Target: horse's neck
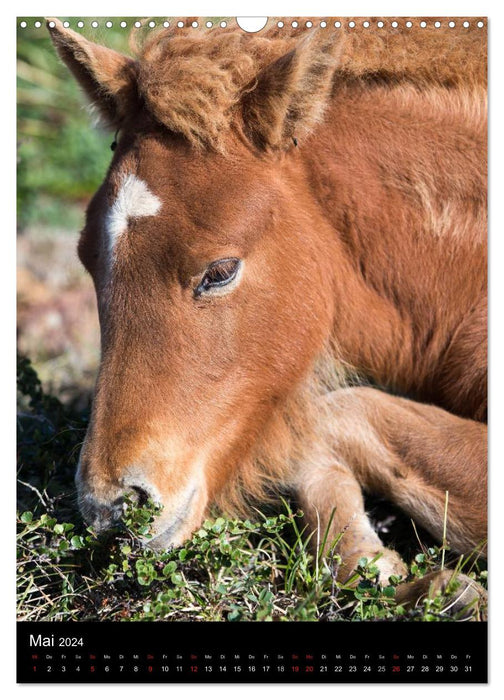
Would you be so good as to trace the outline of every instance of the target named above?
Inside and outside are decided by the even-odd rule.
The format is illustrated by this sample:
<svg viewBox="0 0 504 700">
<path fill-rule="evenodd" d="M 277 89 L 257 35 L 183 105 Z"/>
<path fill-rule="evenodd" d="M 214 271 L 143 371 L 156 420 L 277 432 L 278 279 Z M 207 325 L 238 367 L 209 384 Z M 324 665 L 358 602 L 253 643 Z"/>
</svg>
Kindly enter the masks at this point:
<svg viewBox="0 0 504 700">
<path fill-rule="evenodd" d="M 402 311 L 400 300 L 393 302 L 374 288 L 371 280 L 364 281 L 356 268 L 353 264 L 346 264 L 344 275 L 339 268 L 335 282 L 336 296 L 334 327 L 334 341 L 342 360 L 354 368 L 365 377 L 371 378 L 383 385 L 408 392 L 421 383 L 420 368 L 415 361 L 415 347 L 417 343 L 412 323 Z"/>
<path fill-rule="evenodd" d="M 335 337 L 344 359 L 379 382 L 402 390 L 422 394 L 453 334 L 484 288 L 484 208 L 485 188 L 481 174 L 481 153 L 484 148 L 484 132 L 462 124 L 455 139 L 447 130 L 440 111 L 438 120 L 421 118 L 425 103 L 420 103 L 416 115 L 414 99 L 409 101 L 405 110 L 398 112 L 393 101 L 377 107 L 366 95 L 363 102 L 348 93 L 329 115 L 328 128 L 311 139 L 305 155 L 310 188 L 335 234 L 335 286 L 336 292 Z M 465 273 L 469 266 L 474 272 L 469 280 Z"/>
</svg>

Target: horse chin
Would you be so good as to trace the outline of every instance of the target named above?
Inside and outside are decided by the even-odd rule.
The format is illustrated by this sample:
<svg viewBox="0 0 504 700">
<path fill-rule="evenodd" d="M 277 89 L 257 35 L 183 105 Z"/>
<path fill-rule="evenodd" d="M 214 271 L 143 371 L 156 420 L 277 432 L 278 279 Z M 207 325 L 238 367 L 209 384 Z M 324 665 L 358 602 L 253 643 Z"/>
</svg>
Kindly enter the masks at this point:
<svg viewBox="0 0 504 700">
<path fill-rule="evenodd" d="M 182 517 L 173 521 L 163 528 L 161 523 L 155 527 L 156 534 L 149 538 L 145 538 L 142 542 L 145 547 L 158 552 L 179 547 L 190 538 L 195 529 L 201 524 L 202 518 L 197 519 L 191 518 L 189 522 L 186 518 Z"/>
<path fill-rule="evenodd" d="M 180 546 L 190 538 L 192 533 L 202 524 L 207 503 L 206 491 L 192 488 L 187 495 L 182 507 L 177 508 L 171 518 L 162 515 L 154 522 L 153 537 L 143 539 L 144 546 L 155 551 L 162 551 Z"/>
<path fill-rule="evenodd" d="M 175 548 L 181 545 L 190 537 L 191 532 L 184 534 L 178 527 L 179 523 L 174 523 L 158 534 L 151 538 L 145 538 L 142 542 L 146 548 L 159 552 L 166 550 Z"/>
</svg>

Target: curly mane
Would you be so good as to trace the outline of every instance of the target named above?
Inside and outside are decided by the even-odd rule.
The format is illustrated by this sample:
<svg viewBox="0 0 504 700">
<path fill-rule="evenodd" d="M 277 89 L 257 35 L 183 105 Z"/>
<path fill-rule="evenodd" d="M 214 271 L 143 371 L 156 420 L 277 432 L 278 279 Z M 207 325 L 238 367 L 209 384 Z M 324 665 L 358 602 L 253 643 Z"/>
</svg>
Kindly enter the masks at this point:
<svg viewBox="0 0 504 700">
<path fill-rule="evenodd" d="M 192 144 L 221 150 L 225 137 L 236 125 L 243 108 L 242 97 L 255 88 L 258 77 L 268 66 L 296 49 L 300 49 L 301 62 L 313 60 L 314 47 L 318 47 L 332 67 L 329 75 L 322 79 L 323 67 L 315 66 L 308 73 L 311 81 L 320 81 L 315 92 L 308 90 L 307 97 L 312 104 L 319 99 L 320 105 L 316 121 L 320 121 L 327 102 L 327 83 L 342 84 L 361 82 L 393 85 L 405 81 L 420 87 L 430 84 L 445 88 L 486 84 L 486 33 L 477 28 L 473 17 L 469 28 L 451 29 L 445 21 L 441 28 L 434 27 L 431 19 L 425 28 L 420 27 L 418 17 L 411 28 L 406 28 L 403 17 L 398 28 L 391 28 L 389 18 L 383 28 L 364 28 L 358 19 L 354 29 L 348 27 L 348 20 L 342 21 L 340 29 L 334 27 L 335 18 L 327 19 L 327 27 L 308 29 L 304 24 L 292 29 L 292 19 L 285 19 L 282 29 L 277 26 L 278 19 L 270 20 L 264 29 L 254 34 L 243 32 L 231 19 L 225 28 L 218 26 L 209 29 L 200 21 L 197 28 L 191 26 L 193 19 L 187 19 L 183 27 L 176 26 L 149 32 L 141 39 L 138 31 L 131 39 L 138 63 L 138 90 L 148 111 L 169 130 L 184 137 Z M 298 90 L 293 108 L 300 112 L 303 107 L 303 92 Z M 310 43 L 311 51 L 303 50 Z"/>
</svg>

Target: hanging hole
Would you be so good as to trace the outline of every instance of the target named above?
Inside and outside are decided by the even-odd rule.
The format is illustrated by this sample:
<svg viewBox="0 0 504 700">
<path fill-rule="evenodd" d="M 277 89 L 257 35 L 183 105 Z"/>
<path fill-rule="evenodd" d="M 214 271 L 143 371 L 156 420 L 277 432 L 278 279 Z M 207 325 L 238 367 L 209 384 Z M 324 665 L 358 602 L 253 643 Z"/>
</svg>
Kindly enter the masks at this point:
<svg viewBox="0 0 504 700">
<path fill-rule="evenodd" d="M 257 32 L 261 30 L 266 26 L 268 19 L 267 17 L 237 17 L 236 21 L 238 25 L 242 30 L 246 32 L 253 33 Z"/>
</svg>

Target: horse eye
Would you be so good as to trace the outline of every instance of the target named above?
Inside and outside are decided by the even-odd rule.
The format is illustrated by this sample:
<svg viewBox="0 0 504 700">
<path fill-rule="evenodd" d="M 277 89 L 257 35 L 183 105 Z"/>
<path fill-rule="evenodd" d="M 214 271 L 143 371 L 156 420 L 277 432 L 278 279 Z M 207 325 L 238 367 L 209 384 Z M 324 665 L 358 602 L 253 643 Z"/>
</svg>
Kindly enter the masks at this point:
<svg viewBox="0 0 504 700">
<path fill-rule="evenodd" d="M 240 260 L 237 258 L 228 258 L 213 262 L 208 267 L 201 281 L 195 291 L 195 296 L 199 296 L 203 293 L 211 289 L 218 287 L 222 287 L 228 284 L 235 278 L 240 267 Z"/>
</svg>

